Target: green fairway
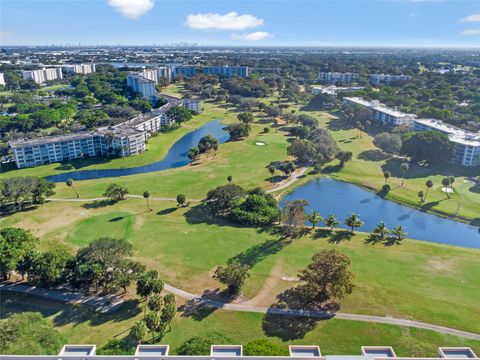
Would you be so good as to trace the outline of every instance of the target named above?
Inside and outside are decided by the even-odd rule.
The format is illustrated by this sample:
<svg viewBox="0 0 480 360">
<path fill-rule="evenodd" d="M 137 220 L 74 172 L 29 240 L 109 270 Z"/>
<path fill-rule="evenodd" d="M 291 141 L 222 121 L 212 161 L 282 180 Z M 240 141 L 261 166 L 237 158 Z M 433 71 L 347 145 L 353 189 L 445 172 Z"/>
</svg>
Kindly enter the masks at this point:
<svg viewBox="0 0 480 360">
<path fill-rule="evenodd" d="M 135 230 L 129 240 L 133 243 L 136 258 L 151 268 L 157 268 L 168 283 L 191 292 L 200 293 L 205 289 L 215 289 L 220 285 L 210 277 L 214 268 L 232 259 L 237 259 L 252 266 L 251 275 L 242 292 L 242 299 L 256 306 L 268 306 L 275 302 L 275 295 L 295 285 L 295 275 L 309 263 L 311 256 L 321 249 L 335 247 L 350 257 L 357 287 L 352 295 L 342 302 L 342 311 L 354 313 L 409 318 L 475 332 L 480 332 L 476 314 L 480 313 L 480 304 L 477 300 L 480 296 L 478 259 L 480 250 L 449 246 L 412 240 L 406 240 L 398 246 L 371 245 L 365 243 L 366 235 L 360 234 L 350 238 L 342 232 L 330 234 L 321 231 L 313 232 L 299 239 L 282 240 L 279 235 L 253 228 L 236 227 L 231 224 L 203 217 L 195 207 L 178 209 L 174 201 L 150 202 L 154 211 L 148 212 L 142 199 L 131 199 L 112 205 L 98 207 L 91 203 L 50 203 L 29 212 L 28 218 L 18 213 L 2 221 L 4 226 L 14 225 L 29 229 L 41 238 L 41 245 L 45 248 L 55 247 L 60 243 L 76 247 L 75 238 L 83 240 L 84 236 L 74 237 L 65 235 L 79 232 L 99 236 L 111 236 L 113 231 L 109 220 L 118 213 L 132 214 Z M 51 219 L 50 213 L 59 213 L 57 217 Z"/>
<path fill-rule="evenodd" d="M 480 349 L 480 342 L 462 339 L 425 330 L 413 329 L 389 325 L 375 324 L 354 321 L 334 320 L 320 321 L 304 329 L 295 336 L 283 338 L 281 331 L 274 337 L 269 328 L 263 326 L 263 315 L 255 313 L 239 313 L 217 310 L 201 318 L 185 317 L 178 314 L 172 325 L 172 331 L 167 334 L 158 342 L 172 346 L 170 352 L 174 355 L 185 340 L 195 336 L 208 336 L 212 334 L 220 334 L 230 344 L 243 344 L 258 338 L 268 338 L 283 343 L 285 347 L 291 344 L 316 344 L 320 346 L 323 354 L 360 354 L 360 347 L 366 345 L 392 345 L 398 356 L 423 356 L 434 357 L 439 346 L 469 346 L 478 353 Z M 120 339 L 126 336 L 131 325 L 143 316 L 140 309 L 134 309 L 133 304 L 128 304 L 119 312 L 109 315 L 95 314 L 79 306 L 66 305 L 58 302 L 25 295 L 3 293 L 0 300 L 1 310 L 0 319 L 10 314 L 23 311 L 38 311 L 51 320 L 68 339 L 71 344 L 95 344 L 101 348 L 110 338 Z"/>
<path fill-rule="evenodd" d="M 67 238 L 69 242 L 79 246 L 84 246 L 89 244 L 93 240 L 98 238 L 107 236 L 117 238 L 129 239 L 133 235 L 134 215 L 127 212 L 112 212 L 105 214 L 91 217 L 81 222 L 69 233 Z"/>
</svg>

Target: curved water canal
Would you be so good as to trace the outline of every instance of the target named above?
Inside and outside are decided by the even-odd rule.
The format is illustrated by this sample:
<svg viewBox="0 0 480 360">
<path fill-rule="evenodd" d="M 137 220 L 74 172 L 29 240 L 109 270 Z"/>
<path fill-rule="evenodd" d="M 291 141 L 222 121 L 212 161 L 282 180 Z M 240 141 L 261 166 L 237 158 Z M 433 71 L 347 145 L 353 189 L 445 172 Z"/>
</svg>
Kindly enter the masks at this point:
<svg viewBox="0 0 480 360">
<path fill-rule="evenodd" d="M 118 177 L 137 174 L 153 172 L 173 168 L 180 167 L 189 164 L 190 160 L 187 155 L 189 149 L 197 145 L 199 140 L 205 135 L 210 134 L 218 139 L 219 143 L 224 143 L 229 140 L 229 135 L 224 129 L 224 125 L 220 124 L 220 120 L 214 120 L 191 132 L 185 135 L 174 144 L 163 159 L 157 162 L 147 165 L 129 168 L 91 170 L 82 170 L 64 173 L 47 177 L 48 180 L 54 182 L 64 182 L 69 179 L 78 180 L 85 180 L 112 177 Z"/>
<path fill-rule="evenodd" d="M 284 197 L 281 203 L 297 199 L 304 199 L 309 202 L 308 211 L 317 210 L 324 218 L 329 214 L 335 214 L 341 223 L 339 226 L 345 228 L 343 221 L 347 216 L 353 212 L 359 213 L 365 224 L 359 231 L 372 231 L 378 222 L 383 221 L 390 228 L 400 224 L 405 226 L 409 238 L 472 248 L 480 248 L 480 229 L 474 226 L 430 214 L 384 199 L 377 195 L 356 185 L 330 179 L 320 179 L 306 184 L 299 187 Z"/>
</svg>

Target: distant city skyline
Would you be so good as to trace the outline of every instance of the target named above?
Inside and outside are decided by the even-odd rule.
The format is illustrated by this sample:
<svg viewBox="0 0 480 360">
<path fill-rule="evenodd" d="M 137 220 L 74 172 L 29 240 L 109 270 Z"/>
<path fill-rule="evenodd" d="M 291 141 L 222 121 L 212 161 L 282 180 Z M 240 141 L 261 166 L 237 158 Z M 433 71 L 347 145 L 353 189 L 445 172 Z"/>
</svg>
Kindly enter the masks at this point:
<svg viewBox="0 0 480 360">
<path fill-rule="evenodd" d="M 0 41 L 1 45 L 143 45 L 182 43 L 217 46 L 340 46 L 411 47 L 480 47 L 480 7 L 476 1 L 422 0 L 347 1 L 229 0 L 165 0 L 1 0 L 0 5 Z"/>
</svg>

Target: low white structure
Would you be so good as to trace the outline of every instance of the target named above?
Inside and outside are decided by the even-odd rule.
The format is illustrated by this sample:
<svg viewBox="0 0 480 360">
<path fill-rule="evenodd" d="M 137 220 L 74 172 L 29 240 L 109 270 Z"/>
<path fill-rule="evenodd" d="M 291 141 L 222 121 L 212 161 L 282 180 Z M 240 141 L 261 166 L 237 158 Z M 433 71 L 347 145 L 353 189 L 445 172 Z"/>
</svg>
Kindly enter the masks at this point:
<svg viewBox="0 0 480 360">
<path fill-rule="evenodd" d="M 96 345 L 64 345 L 62 349 L 59 354 L 59 356 L 95 356 L 96 354 Z"/>
<path fill-rule="evenodd" d="M 411 80 L 413 76 L 407 75 L 400 75 L 378 74 L 371 74 L 370 77 L 370 83 L 374 85 L 379 85 L 383 83 L 388 84 L 393 83 L 391 82 L 402 83 L 407 82 Z"/>
<path fill-rule="evenodd" d="M 22 73 L 24 80 L 31 80 L 39 84 L 42 84 L 49 81 L 55 81 L 53 80 L 63 79 L 62 68 L 58 67 L 54 68 L 45 68 L 36 70 L 24 71 Z"/>
<path fill-rule="evenodd" d="M 6 85 L 5 79 L 4 78 L 4 74 L 2 73 L 0 73 L 0 85 Z"/>
<path fill-rule="evenodd" d="M 75 74 L 81 74 L 85 75 L 93 73 L 97 72 L 96 71 L 96 65 L 92 63 L 90 64 L 81 64 L 67 65 L 63 66 L 63 70 L 64 69 L 66 73 Z"/>
<path fill-rule="evenodd" d="M 148 356 L 156 356 L 160 357 L 169 355 L 169 345 L 147 345 L 139 344 L 136 349 L 135 356 L 141 356 L 139 357 Z"/>
<path fill-rule="evenodd" d="M 230 358 L 241 357 L 243 354 L 243 349 L 242 345 L 211 345 L 210 356 L 213 357 L 226 357 Z"/>
<path fill-rule="evenodd" d="M 332 72 L 320 72 L 318 78 L 319 81 L 323 83 L 331 84 L 335 84 L 339 83 L 344 84 L 350 83 L 357 79 L 358 77 L 358 73 L 354 73 L 346 72 L 348 73 Z"/>
<path fill-rule="evenodd" d="M 290 345 L 289 348 L 289 355 L 292 357 L 310 358 L 311 357 L 321 357 L 321 354 L 320 347 L 316 345 Z"/>
<path fill-rule="evenodd" d="M 413 123 L 413 129 L 416 131 L 425 131 L 434 130 L 448 135 L 449 139 L 454 145 L 454 155 L 451 162 L 466 166 L 476 166 L 480 165 L 480 132 L 476 133 L 469 132 L 436 119 L 415 119 Z"/>
<path fill-rule="evenodd" d="M 354 104 L 359 105 L 368 109 L 372 112 L 372 120 L 379 122 L 385 125 L 394 126 L 399 126 L 404 125 L 409 126 L 417 116 L 414 114 L 405 113 L 397 110 L 389 108 L 382 104 L 377 100 L 369 101 L 361 98 L 355 97 L 344 97 L 342 101 L 346 104 Z"/>
</svg>

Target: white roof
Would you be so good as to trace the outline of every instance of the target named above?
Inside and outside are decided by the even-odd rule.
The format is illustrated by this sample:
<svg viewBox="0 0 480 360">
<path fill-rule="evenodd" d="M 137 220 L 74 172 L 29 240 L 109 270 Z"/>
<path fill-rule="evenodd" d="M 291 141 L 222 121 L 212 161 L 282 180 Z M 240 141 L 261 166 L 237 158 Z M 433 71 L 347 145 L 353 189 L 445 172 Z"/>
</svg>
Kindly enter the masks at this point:
<svg viewBox="0 0 480 360">
<path fill-rule="evenodd" d="M 415 122 L 421 124 L 425 125 L 431 128 L 444 133 L 448 134 L 450 140 L 453 142 L 469 146 L 480 147 L 480 132 L 478 133 L 469 132 L 449 124 L 437 119 L 423 118 L 421 119 L 416 119 Z"/>
</svg>

